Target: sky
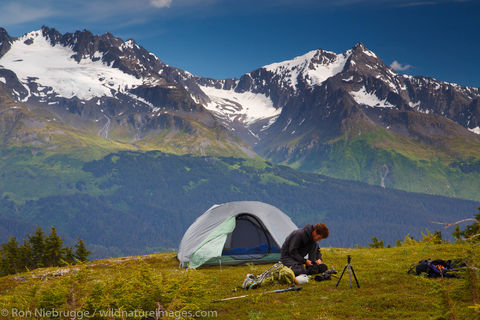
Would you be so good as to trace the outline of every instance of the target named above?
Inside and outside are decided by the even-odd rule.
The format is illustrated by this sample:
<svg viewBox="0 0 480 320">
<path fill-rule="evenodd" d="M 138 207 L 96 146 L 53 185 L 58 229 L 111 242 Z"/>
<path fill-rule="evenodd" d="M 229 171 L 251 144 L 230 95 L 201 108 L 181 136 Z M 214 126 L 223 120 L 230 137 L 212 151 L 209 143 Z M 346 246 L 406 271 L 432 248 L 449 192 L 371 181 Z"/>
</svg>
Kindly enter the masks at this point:
<svg viewBox="0 0 480 320">
<path fill-rule="evenodd" d="M 183 69 L 200 76 L 222 79 L 236 77 L 270 63 L 287 60 L 318 48 L 340 53 L 352 48 L 356 43 L 361 42 L 395 70 L 402 73 L 432 77 L 441 80 L 480 88 L 480 0 L 338 0 L 334 1 L 314 0 L 106 0 L 99 1 L 81 0 L 0 0 L 0 25 L 12 36 L 19 36 L 31 31 L 40 29 L 42 25 L 55 28 L 63 33 L 86 29 L 95 34 L 111 33 L 125 40 L 132 38 L 167 64 Z"/>
</svg>

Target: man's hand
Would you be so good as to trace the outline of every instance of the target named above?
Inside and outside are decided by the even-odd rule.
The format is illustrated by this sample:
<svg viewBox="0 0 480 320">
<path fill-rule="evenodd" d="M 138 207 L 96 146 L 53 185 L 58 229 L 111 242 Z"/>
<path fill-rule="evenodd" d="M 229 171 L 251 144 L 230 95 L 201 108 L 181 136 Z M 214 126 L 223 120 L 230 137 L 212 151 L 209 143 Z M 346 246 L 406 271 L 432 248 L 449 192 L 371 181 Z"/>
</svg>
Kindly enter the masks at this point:
<svg viewBox="0 0 480 320">
<path fill-rule="evenodd" d="M 322 264 L 322 260 L 321 259 L 317 259 L 316 262 L 317 266 L 318 265 Z"/>
<path fill-rule="evenodd" d="M 311 261 L 307 259 L 306 261 L 306 265 L 308 266 L 312 266 L 313 265 Z"/>
</svg>

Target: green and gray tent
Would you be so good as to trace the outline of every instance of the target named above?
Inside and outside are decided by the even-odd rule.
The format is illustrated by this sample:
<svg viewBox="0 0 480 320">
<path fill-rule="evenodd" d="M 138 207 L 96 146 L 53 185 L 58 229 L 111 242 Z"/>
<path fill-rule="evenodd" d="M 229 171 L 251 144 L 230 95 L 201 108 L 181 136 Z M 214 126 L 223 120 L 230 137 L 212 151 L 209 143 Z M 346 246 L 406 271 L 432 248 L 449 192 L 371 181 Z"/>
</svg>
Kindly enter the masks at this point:
<svg viewBox="0 0 480 320">
<path fill-rule="evenodd" d="M 219 205 L 214 205 L 199 217 L 195 221 L 186 231 L 179 245 L 178 258 L 182 267 L 196 268 L 200 266 L 222 264 L 232 265 L 250 263 L 272 263 L 280 260 L 280 249 L 286 237 L 293 231 L 298 228 L 288 216 L 277 208 L 265 203 L 253 201 L 240 201 L 238 202 L 231 202 Z"/>
</svg>

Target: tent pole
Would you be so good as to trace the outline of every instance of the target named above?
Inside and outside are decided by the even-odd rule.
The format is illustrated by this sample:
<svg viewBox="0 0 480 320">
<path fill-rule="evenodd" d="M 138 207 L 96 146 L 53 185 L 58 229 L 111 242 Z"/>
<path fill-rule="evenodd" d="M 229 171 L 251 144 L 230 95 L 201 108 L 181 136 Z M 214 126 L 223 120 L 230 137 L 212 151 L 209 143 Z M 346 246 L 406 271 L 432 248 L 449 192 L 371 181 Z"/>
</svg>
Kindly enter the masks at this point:
<svg viewBox="0 0 480 320">
<path fill-rule="evenodd" d="M 221 257 L 219 257 L 219 261 L 220 271 L 222 271 Z"/>
</svg>

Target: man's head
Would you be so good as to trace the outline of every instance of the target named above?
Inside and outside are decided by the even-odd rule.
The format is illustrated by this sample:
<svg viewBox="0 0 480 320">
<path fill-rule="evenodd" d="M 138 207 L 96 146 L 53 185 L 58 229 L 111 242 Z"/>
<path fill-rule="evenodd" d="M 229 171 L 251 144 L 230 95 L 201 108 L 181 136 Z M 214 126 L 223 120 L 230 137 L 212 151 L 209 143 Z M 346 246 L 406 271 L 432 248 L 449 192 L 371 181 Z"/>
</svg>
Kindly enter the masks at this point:
<svg viewBox="0 0 480 320">
<path fill-rule="evenodd" d="M 315 242 L 317 242 L 321 240 L 322 239 L 328 238 L 329 234 L 329 230 L 327 226 L 323 223 L 318 224 L 314 225 L 312 233 L 312 237 Z"/>
</svg>

